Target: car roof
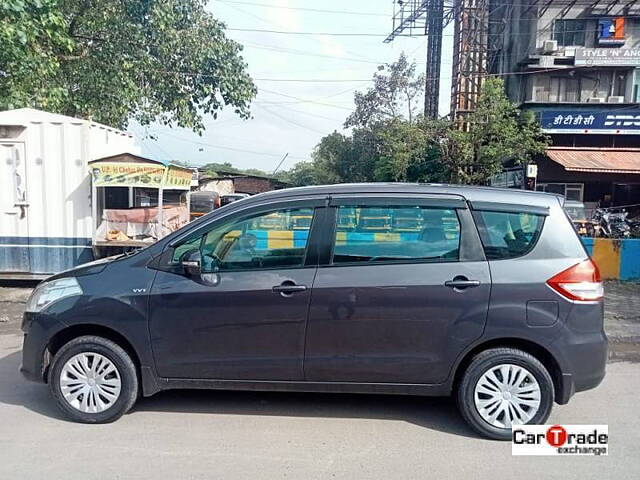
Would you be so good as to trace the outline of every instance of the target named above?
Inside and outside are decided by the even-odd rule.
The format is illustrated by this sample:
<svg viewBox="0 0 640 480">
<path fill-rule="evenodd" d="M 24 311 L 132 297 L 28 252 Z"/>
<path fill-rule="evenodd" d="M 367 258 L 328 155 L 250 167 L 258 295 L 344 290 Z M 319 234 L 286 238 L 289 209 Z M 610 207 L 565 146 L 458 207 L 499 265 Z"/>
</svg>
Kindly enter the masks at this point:
<svg viewBox="0 0 640 480">
<path fill-rule="evenodd" d="M 243 201 L 251 200 L 258 203 L 289 199 L 299 197 L 357 194 L 363 195 L 372 194 L 426 194 L 443 195 L 460 197 L 472 202 L 476 201 L 532 205 L 541 206 L 557 205 L 562 202 L 563 196 L 551 193 L 538 192 L 492 187 L 418 183 L 355 183 L 353 184 L 345 184 L 299 187 L 272 191 L 256 195 Z"/>
</svg>

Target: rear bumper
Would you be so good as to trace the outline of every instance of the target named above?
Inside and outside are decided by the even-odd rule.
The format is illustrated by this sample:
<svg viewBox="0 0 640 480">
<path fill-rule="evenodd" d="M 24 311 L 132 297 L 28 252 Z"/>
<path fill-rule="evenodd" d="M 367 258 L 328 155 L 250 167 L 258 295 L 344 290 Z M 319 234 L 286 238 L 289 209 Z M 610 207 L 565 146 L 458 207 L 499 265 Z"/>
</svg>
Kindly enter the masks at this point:
<svg viewBox="0 0 640 480">
<path fill-rule="evenodd" d="M 606 364 L 608 356 L 608 341 L 604 332 L 584 334 L 572 336 L 567 340 L 554 343 L 555 355 L 560 364 L 562 374 L 560 380 L 560 390 L 555 397 L 558 404 L 566 404 L 575 393 L 595 388 L 603 381 L 606 371 Z"/>
</svg>

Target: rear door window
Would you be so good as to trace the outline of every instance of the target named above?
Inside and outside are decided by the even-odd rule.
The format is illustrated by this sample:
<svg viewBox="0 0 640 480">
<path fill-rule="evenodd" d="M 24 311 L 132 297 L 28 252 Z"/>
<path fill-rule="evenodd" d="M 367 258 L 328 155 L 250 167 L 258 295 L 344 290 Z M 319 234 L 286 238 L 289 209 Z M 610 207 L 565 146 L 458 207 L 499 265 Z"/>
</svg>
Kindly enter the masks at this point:
<svg viewBox="0 0 640 480">
<path fill-rule="evenodd" d="M 510 259 L 523 256 L 530 252 L 538 241 L 544 222 L 545 216 L 528 213 L 514 213 L 483 211 L 475 211 L 474 214 L 487 259 L 492 260 Z"/>
<path fill-rule="evenodd" d="M 460 223 L 455 210 L 416 206 L 406 206 L 392 207 L 342 206 L 337 209 L 336 228 L 333 253 L 333 264 L 360 264 L 365 263 L 431 261 L 439 262 L 458 261 L 460 240 Z"/>
</svg>

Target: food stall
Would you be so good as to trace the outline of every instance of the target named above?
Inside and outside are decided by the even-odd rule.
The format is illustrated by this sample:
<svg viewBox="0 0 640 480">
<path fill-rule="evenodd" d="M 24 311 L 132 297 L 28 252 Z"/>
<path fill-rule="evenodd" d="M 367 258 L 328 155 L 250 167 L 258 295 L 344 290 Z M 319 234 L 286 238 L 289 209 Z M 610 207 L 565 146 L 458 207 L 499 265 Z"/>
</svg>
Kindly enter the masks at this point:
<svg viewBox="0 0 640 480">
<path fill-rule="evenodd" d="M 119 251 L 148 246 L 188 223 L 190 219 L 190 189 L 193 170 L 172 164 L 166 165 L 161 162 L 128 153 L 124 153 L 88 162 L 92 180 L 93 236 L 92 243 L 95 257 L 99 258 Z"/>
</svg>

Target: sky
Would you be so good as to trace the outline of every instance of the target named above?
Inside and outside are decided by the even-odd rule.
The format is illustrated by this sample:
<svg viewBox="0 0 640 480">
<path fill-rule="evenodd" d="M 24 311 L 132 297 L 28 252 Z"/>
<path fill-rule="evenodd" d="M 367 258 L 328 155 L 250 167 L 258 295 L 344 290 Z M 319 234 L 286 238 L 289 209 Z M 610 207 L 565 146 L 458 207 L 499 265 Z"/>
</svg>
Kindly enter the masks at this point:
<svg viewBox="0 0 640 480">
<path fill-rule="evenodd" d="M 372 84 L 371 80 L 379 64 L 395 62 L 403 51 L 416 62 L 418 71 L 425 70 L 426 42 L 425 37 L 399 38 L 390 43 L 383 42 L 392 29 L 393 0 L 324 0 L 320 2 L 312 0 L 210 0 L 208 9 L 228 26 L 227 35 L 244 46 L 243 56 L 259 91 L 251 106 L 252 118 L 244 121 L 227 108 L 216 118 L 205 116 L 206 131 L 200 136 L 189 130 L 155 125 L 144 127 L 134 124 L 129 129 L 139 140 L 143 155 L 163 161 L 179 160 L 194 166 L 201 166 L 210 162 L 229 163 L 238 168 L 257 168 L 272 174 L 284 156 L 289 154 L 280 169 L 289 169 L 298 162 L 308 160 L 322 137 L 336 130 L 342 132 L 342 125 L 354 107 L 353 98 L 355 90 L 366 91 Z M 451 31 L 445 31 L 444 37 L 440 113 L 448 114 L 452 49 Z M 352 33 L 374 34 L 379 36 L 311 35 L 289 35 L 261 32 L 247 32 L 242 29 L 274 30 L 292 32 Z M 316 10 L 334 10 L 342 13 L 321 12 Z"/>
</svg>

